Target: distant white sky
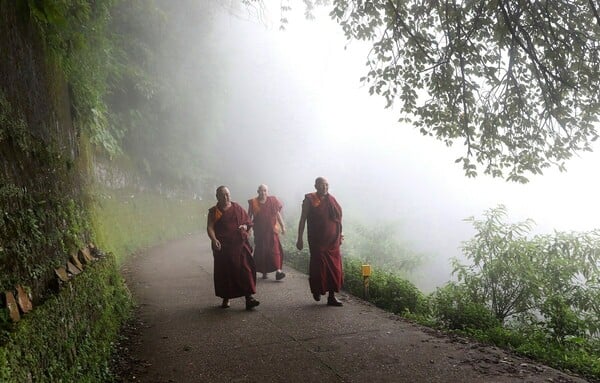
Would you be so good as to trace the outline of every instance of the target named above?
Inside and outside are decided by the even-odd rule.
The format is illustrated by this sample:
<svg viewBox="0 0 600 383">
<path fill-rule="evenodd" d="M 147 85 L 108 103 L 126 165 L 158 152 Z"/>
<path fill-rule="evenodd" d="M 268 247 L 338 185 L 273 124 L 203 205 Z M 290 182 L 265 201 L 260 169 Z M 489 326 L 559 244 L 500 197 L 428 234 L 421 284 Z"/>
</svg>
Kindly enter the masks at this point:
<svg viewBox="0 0 600 383">
<path fill-rule="evenodd" d="M 226 50 L 232 55 L 231 64 L 236 69 L 230 89 L 244 119 L 232 120 L 241 134 L 260 134 L 267 128 L 273 137 L 279 137 L 280 151 L 260 153 L 269 165 L 245 158 L 248 171 L 262 169 L 255 176 L 261 179 L 239 191 L 239 201 L 252 196 L 258 183 L 265 182 L 289 204 L 299 204 L 303 193 L 312 191 L 313 178 L 323 175 L 329 178 L 331 190 L 344 204 L 345 210 L 366 209 L 401 222 L 406 235 L 416 248 L 433 252 L 445 259 L 457 255 L 460 242 L 470 238 L 472 231 L 463 219 L 470 216 L 481 217 L 483 211 L 499 204 L 505 204 L 512 222 L 532 218 L 537 224 L 536 232 L 549 233 L 554 229 L 561 231 L 585 231 L 600 227 L 600 185 L 598 174 L 600 167 L 600 152 L 585 153 L 567 163 L 567 172 L 561 173 L 554 168 L 542 176 L 530 177 L 530 183 L 523 185 L 481 175 L 474 179 L 465 178 L 461 165 L 453 163 L 464 151 L 460 145 L 450 148 L 432 138 L 424 137 L 414 128 L 397 123 L 398 113 L 384 109 L 384 99 L 371 95 L 358 81 L 366 72 L 366 48 L 357 42 L 347 42 L 339 26 L 322 11 L 318 11 L 316 20 L 308 21 L 301 16 L 302 6 L 298 1 L 285 31 L 279 31 L 279 0 L 275 8 L 266 14 L 264 24 L 228 16 L 217 34 L 229 35 Z"/>
<path fill-rule="evenodd" d="M 339 26 L 322 11 L 317 10 L 317 19 L 312 21 L 304 19 L 300 13 L 302 5 L 298 2 L 285 31 L 279 31 L 277 22 L 279 1 L 274 1 L 274 13 L 271 26 L 263 26 L 274 49 L 308 96 L 319 101 L 314 102 L 324 127 L 323 138 L 340 146 L 347 146 L 356 154 L 376 155 L 387 162 L 382 166 L 407 172 L 411 182 L 422 181 L 424 186 L 443 190 L 448 197 L 466 205 L 473 205 L 479 210 L 504 202 L 515 215 L 532 218 L 544 226 L 565 230 L 587 230 L 600 227 L 600 151 L 582 154 L 567 163 L 567 172 L 562 173 L 555 169 L 547 170 L 543 176 L 530 177 L 530 184 L 520 185 L 485 176 L 467 180 L 459 164 L 454 164 L 454 159 L 463 154 L 463 148 L 458 145 L 451 149 L 431 138 L 421 136 L 416 129 L 396 123 L 398 116 L 393 110 L 385 110 L 383 98 L 368 95 L 368 90 L 359 83 L 359 78 L 365 75 L 366 49 L 360 42 L 347 42 Z M 431 195 L 440 195 L 432 190 Z"/>
</svg>

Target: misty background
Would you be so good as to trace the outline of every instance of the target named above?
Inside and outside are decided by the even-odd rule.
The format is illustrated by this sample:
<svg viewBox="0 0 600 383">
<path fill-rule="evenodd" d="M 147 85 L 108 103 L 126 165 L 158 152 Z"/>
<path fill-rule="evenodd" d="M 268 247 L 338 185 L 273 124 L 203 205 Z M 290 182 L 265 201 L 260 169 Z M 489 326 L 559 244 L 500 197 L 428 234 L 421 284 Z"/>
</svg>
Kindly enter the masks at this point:
<svg viewBox="0 0 600 383">
<path fill-rule="evenodd" d="M 358 80 L 368 71 L 365 65 L 369 47 L 363 43 L 346 41 L 340 26 L 328 17 L 326 8 L 315 8 L 313 21 L 306 19 L 301 3 L 284 15 L 290 22 L 280 30 L 280 1 L 265 1 L 266 7 L 239 7 L 235 3 L 217 2 L 219 6 L 196 10 L 199 23 L 194 23 L 194 10 L 180 9 L 187 22 L 178 24 L 189 41 L 178 41 L 185 54 L 170 62 L 178 79 L 174 91 L 187 93 L 189 110 L 183 111 L 192 127 L 214 111 L 206 107 L 206 83 L 215 82 L 212 104 L 218 99 L 220 117 L 210 133 L 189 144 L 202 146 L 207 155 L 203 160 L 218 176 L 200 197 L 214 201 L 214 188 L 221 184 L 229 185 L 233 200 L 246 207 L 248 199 L 255 196 L 257 186 L 264 182 L 284 204 L 284 216 L 296 220 L 304 193 L 312 192 L 315 177 L 324 176 L 329 180 L 330 191 L 342 205 L 345 217 L 367 226 L 373 224 L 393 226 L 401 243 L 424 256 L 425 264 L 415 272 L 411 280 L 426 292 L 450 279 L 449 258 L 459 256 L 461 243 L 473 237 L 474 231 L 464 219 L 470 216 L 481 217 L 485 210 L 504 204 L 512 222 L 532 219 L 537 223 L 534 233 L 550 233 L 554 231 L 588 231 L 600 227 L 599 183 L 596 174 L 600 159 L 598 152 L 582 154 L 567 163 L 567 173 L 548 168 L 543 176 L 531 176 L 529 184 L 515 184 L 481 174 L 472 180 L 465 176 L 461 165 L 453 162 L 466 151 L 458 142 L 450 148 L 432 138 L 422 136 L 415 128 L 396 122 L 400 116 L 397 110 L 384 108 L 385 99 L 370 95 Z M 286 234 L 295 240 L 297 225 L 295 221 Z M 211 12 L 210 23 L 205 23 L 208 8 Z"/>
</svg>

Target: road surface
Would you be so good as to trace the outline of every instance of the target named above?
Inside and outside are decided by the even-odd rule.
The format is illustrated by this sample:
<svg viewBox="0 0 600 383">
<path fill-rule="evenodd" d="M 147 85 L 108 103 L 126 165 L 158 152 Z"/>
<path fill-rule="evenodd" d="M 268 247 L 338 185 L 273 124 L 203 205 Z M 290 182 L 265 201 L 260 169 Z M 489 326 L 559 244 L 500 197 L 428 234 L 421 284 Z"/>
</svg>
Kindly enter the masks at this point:
<svg viewBox="0 0 600 383">
<path fill-rule="evenodd" d="M 123 275 L 138 305 L 135 318 L 123 334 L 128 338 L 122 343 L 117 365 L 121 382 L 175 383 L 224 382 L 409 382 L 414 383 L 453 382 L 499 382 L 587 382 L 585 380 L 515 356 L 496 348 L 459 338 L 446 336 L 407 321 L 343 292 L 338 296 L 344 303 L 343 308 L 326 306 L 326 298 L 316 303 L 309 292 L 307 276 L 285 266 L 286 278 L 278 282 L 270 274 L 270 279 L 257 281 L 257 298 L 261 303 L 254 311 L 246 311 L 243 298 L 233 299 L 229 309 L 220 308 L 221 299 L 214 296 L 212 273 L 213 263 L 208 240 L 205 235 L 195 235 L 150 249 L 133 256 L 123 267 Z"/>
</svg>

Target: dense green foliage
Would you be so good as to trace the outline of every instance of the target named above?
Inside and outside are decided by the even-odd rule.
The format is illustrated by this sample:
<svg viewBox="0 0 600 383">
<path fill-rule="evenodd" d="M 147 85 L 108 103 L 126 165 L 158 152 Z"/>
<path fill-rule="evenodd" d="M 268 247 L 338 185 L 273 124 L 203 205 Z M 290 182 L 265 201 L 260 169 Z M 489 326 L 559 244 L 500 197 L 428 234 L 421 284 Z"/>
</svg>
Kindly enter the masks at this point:
<svg viewBox="0 0 600 383">
<path fill-rule="evenodd" d="M 51 59 L 59 64 L 71 89 L 70 95 L 76 124 L 82 129 L 88 132 L 92 143 L 113 155 L 120 151 L 119 144 L 120 134 L 117 127 L 111 126 L 108 108 L 105 98 L 108 92 L 108 77 L 118 69 L 112 53 L 115 45 L 109 31 L 112 8 L 116 0 L 104 0 L 91 2 L 86 0 L 37 1 L 18 0 L 21 16 L 34 22 L 44 40 L 46 51 Z"/>
<path fill-rule="evenodd" d="M 109 255 L 87 267 L 85 272 L 70 281 L 61 289 L 60 293 L 52 297 L 15 325 L 0 351 L 0 381 L 8 383 L 35 382 L 92 382 L 109 381 L 110 375 L 108 364 L 113 345 L 121 324 L 130 313 L 130 298 L 124 289 L 114 258 Z"/>
<path fill-rule="evenodd" d="M 431 295 L 433 315 L 439 323 L 445 328 L 456 330 L 474 329 L 479 330 L 488 330 L 499 325 L 501 323 L 488 308 L 488 307 L 481 303 L 473 300 L 470 295 L 463 286 L 453 283 L 449 283 Z"/>
<path fill-rule="evenodd" d="M 30 286 L 36 299 L 41 299 L 46 292 L 46 281 L 53 276 L 53 268 L 65 263 L 70 253 L 85 243 L 88 230 L 86 215 L 80 199 L 78 179 L 72 160 L 61 151 L 55 142 L 47 143 L 39 139 L 29 127 L 22 113 L 7 100 L 0 88 L 0 146 L 4 155 L 13 157 L 15 164 L 10 171 L 0 172 L 0 291 L 9 291 L 18 283 Z"/>
<path fill-rule="evenodd" d="M 486 220 L 469 219 L 477 231 L 475 237 L 464 244 L 463 253 L 473 263 L 465 266 L 455 261 L 455 270 L 460 280 L 468 291 L 471 300 L 487 305 L 501 322 L 508 318 L 523 317 L 533 318 L 559 342 L 564 341 L 568 336 L 581 337 L 600 335 L 600 271 L 600 232 L 594 231 L 587 233 L 556 233 L 552 236 L 542 235 L 527 238 L 529 223 L 508 224 L 503 221 L 506 215 L 505 209 L 501 206 L 486 212 Z"/>
<path fill-rule="evenodd" d="M 64 25 L 65 31 L 79 23 L 70 19 L 71 25 L 53 11 L 63 6 L 63 2 L 25 1 L 9 2 L 0 0 L 0 45 L 3 57 L 0 66 L 0 241 L 0 292 L 10 292 L 19 284 L 32 295 L 34 311 L 28 314 L 17 324 L 12 323 L 5 308 L 0 309 L 0 382 L 103 381 L 108 372 L 106 368 L 113 341 L 121 322 L 129 310 L 129 298 L 113 261 L 108 259 L 99 262 L 57 294 L 55 268 L 65 265 L 69 256 L 90 240 L 89 217 L 84 206 L 83 190 L 86 165 L 84 151 L 79 145 L 79 136 L 71 118 L 71 112 L 82 118 L 70 102 L 66 78 L 70 76 L 67 57 L 75 60 L 79 51 L 74 41 L 59 48 L 61 40 L 48 22 L 55 26 Z M 85 22 L 85 11 L 72 13 Z M 75 97 L 77 85 L 70 88 Z M 65 55 L 56 54 L 62 48 Z"/>
<path fill-rule="evenodd" d="M 375 268 L 375 272 L 369 279 L 368 300 L 379 307 L 397 314 L 425 314 L 427 311 L 427 307 L 425 295 L 419 291 L 414 284 L 392 272 L 385 271 L 385 269 Z M 361 267 L 364 261 L 354 258 L 346 258 L 344 261 L 344 287 L 353 294 L 359 296 L 364 295 L 364 281 L 362 276 Z"/>
<path fill-rule="evenodd" d="M 93 141 L 98 141 L 98 137 L 111 135 L 105 133 L 106 107 L 103 98 L 106 92 L 108 32 L 106 26 L 109 18 L 108 11 L 113 2 L 63 1 L 19 1 L 2 3 L 3 54 L 13 67 L 3 66 L 0 96 L 0 152 L 4 161 L 0 170 L 0 243 L 0 289 L 10 291 L 17 282 L 32 289 L 34 301 L 43 300 L 48 282 L 54 278 L 54 268 L 65 264 L 70 254 L 90 239 L 89 219 L 83 201 L 87 157 L 79 139 L 83 131 Z M 24 73 L 15 73 L 16 68 L 23 68 Z"/>
<path fill-rule="evenodd" d="M 466 176 L 474 176 L 482 169 L 485 174 L 525 183 L 529 174 L 541 174 L 544 169 L 554 165 L 564 170 L 564 162 L 580 151 L 590 150 L 591 143 L 599 136 L 595 125 L 600 111 L 599 86 L 597 79 L 600 75 L 600 14 L 597 3 L 593 1 L 516 2 L 508 0 L 455 2 L 378 0 L 373 1 L 331 0 L 330 16 L 339 23 L 348 39 L 363 40 L 373 44 L 367 59 L 367 73 L 362 79 L 369 88 L 369 92 L 384 97 L 388 106 L 398 105 L 402 113 L 401 120 L 413 123 L 425 135 L 434 137 L 450 145 L 458 141 L 466 147 L 465 154 L 455 161 L 462 163 Z M 307 11 L 323 1 L 307 0 Z M 289 9 L 289 3 L 282 7 L 284 12 Z"/>
<path fill-rule="evenodd" d="M 0 288 L 6 291 L 18 283 L 34 284 L 37 296 L 44 294 L 44 286 L 37 286 L 36 282 L 45 282 L 53 273 L 53 269 L 65 263 L 69 254 L 83 244 L 82 235 L 88 228 L 81 205 L 76 202 L 72 197 L 53 194 L 45 194 L 42 190 L 35 193 L 27 193 L 23 188 L 11 183 L 4 183 L 0 188 L 0 198 L 4 201 L 11 201 L 0 209 L 0 238 L 6 238 L 0 251 Z M 46 205 L 52 206 L 54 209 L 46 209 Z"/>
</svg>

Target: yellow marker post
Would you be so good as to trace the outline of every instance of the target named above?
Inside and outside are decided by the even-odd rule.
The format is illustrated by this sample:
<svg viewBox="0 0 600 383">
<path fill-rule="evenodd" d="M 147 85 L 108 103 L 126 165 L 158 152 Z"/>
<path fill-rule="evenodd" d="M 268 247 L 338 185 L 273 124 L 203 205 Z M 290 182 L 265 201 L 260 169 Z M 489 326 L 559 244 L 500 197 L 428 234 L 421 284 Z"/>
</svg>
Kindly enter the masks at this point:
<svg viewBox="0 0 600 383">
<path fill-rule="evenodd" d="M 364 299 L 368 300 L 369 298 L 369 277 L 371 276 L 372 272 L 371 265 L 367 264 L 363 264 L 361 268 L 362 270 L 363 281 L 363 285 Z"/>
</svg>

